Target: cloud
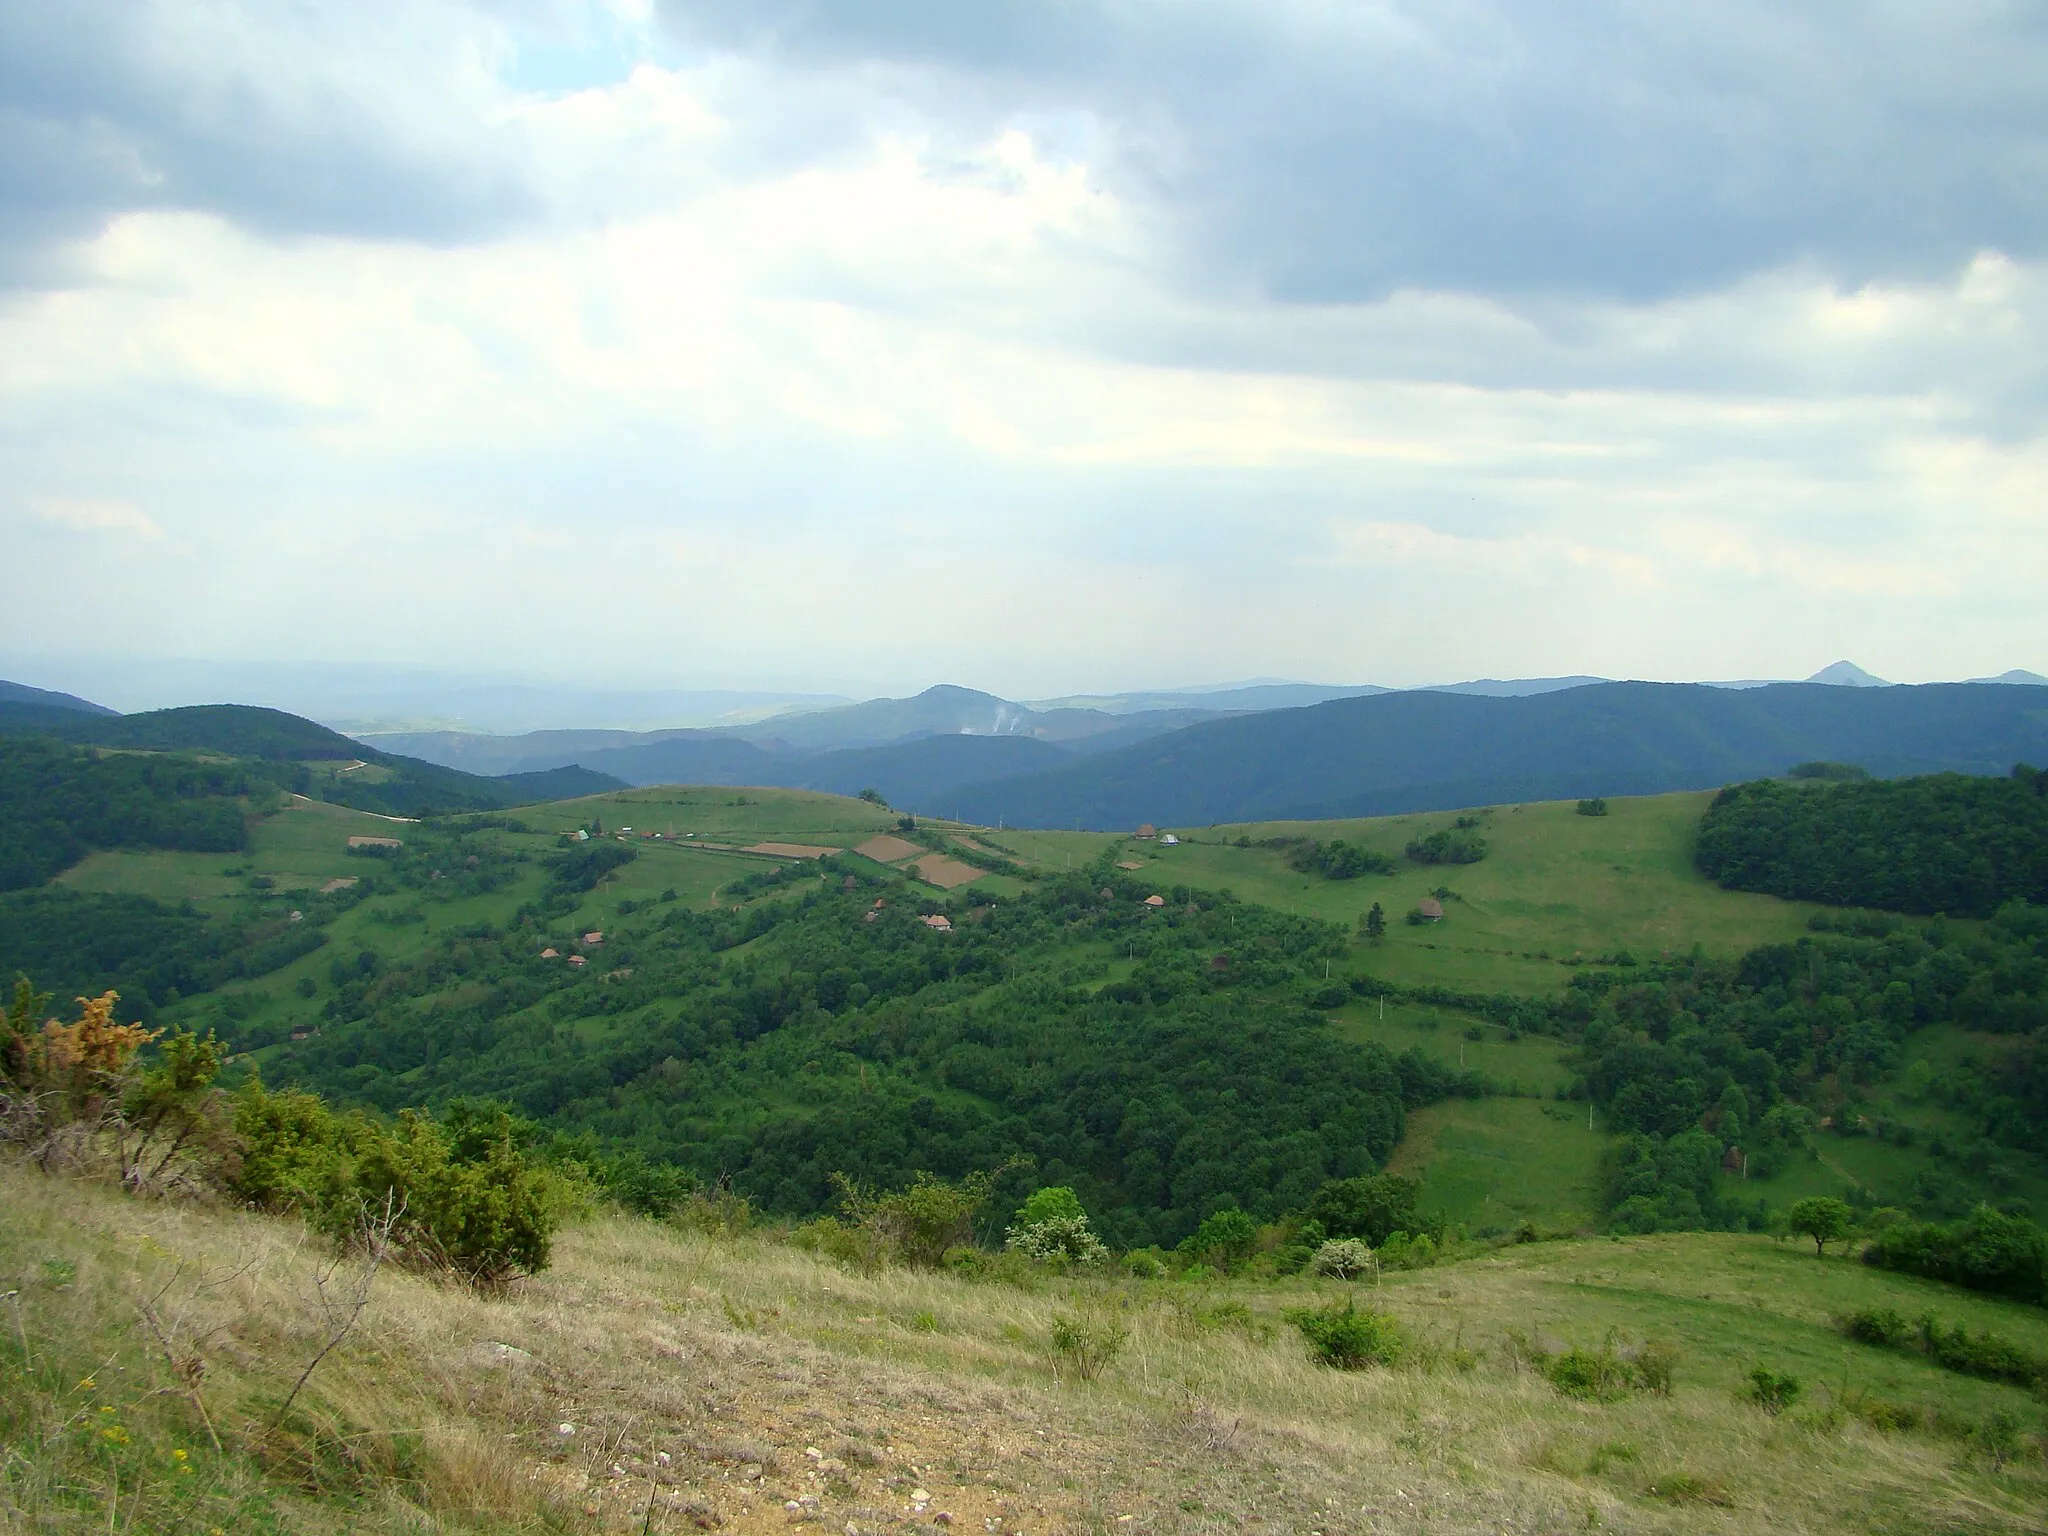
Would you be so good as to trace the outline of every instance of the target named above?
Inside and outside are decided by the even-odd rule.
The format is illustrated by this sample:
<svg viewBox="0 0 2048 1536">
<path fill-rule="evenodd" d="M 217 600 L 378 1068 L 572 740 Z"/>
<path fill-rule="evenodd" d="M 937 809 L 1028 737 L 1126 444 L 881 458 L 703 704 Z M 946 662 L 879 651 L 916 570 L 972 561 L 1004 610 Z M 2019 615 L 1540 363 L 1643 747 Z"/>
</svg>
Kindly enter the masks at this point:
<svg viewBox="0 0 2048 1536">
<path fill-rule="evenodd" d="M 1123 196 L 1150 201 L 1180 232 L 1188 279 L 1316 303 L 1381 296 L 1404 287 L 1647 298 L 1715 289 L 1748 273 L 1812 260 L 1846 284 L 1943 272 L 1981 247 L 2038 255 L 2048 216 L 2031 192 L 2048 138 L 2048 105 L 2037 87 L 2048 25 L 2037 11 L 1994 4 L 1787 7 L 1751 0 L 1710 7 L 1647 7 L 1620 0 L 1390 0 L 1341 7 L 1322 0 L 1075 0 L 1056 6 L 893 0 L 838 4 L 665 0 L 660 13 L 677 37 L 806 72 L 881 71 L 892 89 L 963 118 L 1033 112 L 1088 121 L 1109 152 L 1099 168 Z"/>
<path fill-rule="evenodd" d="M 162 540 L 163 531 L 152 518 L 131 503 L 119 501 L 44 499 L 30 503 L 30 514 L 43 523 L 75 533 L 98 534 L 127 534 L 151 541 Z"/>
<path fill-rule="evenodd" d="M 1747 4 L 1690 15 L 1597 5 L 1287 3 L 599 7 L 552 0 L 394 7 L 85 4 L 66 31 L 43 8 L 0 2 L 0 145 L 57 146 L 45 158 L 0 157 L 0 260 L 36 280 L 0 301 L 0 481 L 16 493 L 9 555 L 39 577 L 0 611 L 0 644 L 65 631 L 64 592 L 104 585 L 106 643 L 225 655 L 311 654 L 647 679 L 864 675 L 900 688 L 952 677 L 1024 695 L 1260 673 L 1404 683 L 1508 671 L 1689 676 L 1802 672 L 1842 655 L 1905 679 L 2043 665 L 2048 643 L 2031 573 L 2048 564 L 2047 263 L 2017 193 L 2040 107 L 2011 83 L 2042 51 L 2020 12 L 1978 7 L 1786 15 Z"/>
</svg>

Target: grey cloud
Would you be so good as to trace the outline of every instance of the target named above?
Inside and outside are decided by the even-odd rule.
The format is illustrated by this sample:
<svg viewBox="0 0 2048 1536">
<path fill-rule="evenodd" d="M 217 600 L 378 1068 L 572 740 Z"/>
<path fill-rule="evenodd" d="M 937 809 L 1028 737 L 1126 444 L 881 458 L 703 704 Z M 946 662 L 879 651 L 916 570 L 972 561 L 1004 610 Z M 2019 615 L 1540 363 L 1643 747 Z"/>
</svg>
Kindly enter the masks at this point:
<svg viewBox="0 0 2048 1536">
<path fill-rule="evenodd" d="M 1028 103 L 1089 111 L 1111 126 L 1120 153 L 1105 170 L 1127 194 L 1149 198 L 1180 230 L 1192 278 L 1303 300 L 1353 300 L 1406 286 L 1647 298 L 1720 286 L 1745 273 L 1798 261 L 1818 262 L 1848 280 L 1943 271 L 1985 246 L 2031 256 L 2043 247 L 2048 211 L 2038 192 L 2048 161 L 2048 12 L 2009 5 L 1650 5 L 1621 0 L 1477 0 L 1464 4 L 1174 4 L 1081 0 L 1053 6 L 908 0 L 742 4 L 737 0 L 670 0 L 663 12 L 676 35 L 695 45 L 776 58 L 797 69 L 887 68 L 971 80 L 990 114 Z"/>
<path fill-rule="evenodd" d="M 112 216 L 139 209 L 206 210 L 267 232 L 451 241 L 499 231 L 533 212 L 516 144 L 451 101 L 447 73 L 456 49 L 488 45 L 488 19 L 435 7 L 325 6 L 205 8 L 114 0 L 0 0 L 0 244 L 0 279 L 33 277 L 50 240 L 90 233 Z"/>
</svg>

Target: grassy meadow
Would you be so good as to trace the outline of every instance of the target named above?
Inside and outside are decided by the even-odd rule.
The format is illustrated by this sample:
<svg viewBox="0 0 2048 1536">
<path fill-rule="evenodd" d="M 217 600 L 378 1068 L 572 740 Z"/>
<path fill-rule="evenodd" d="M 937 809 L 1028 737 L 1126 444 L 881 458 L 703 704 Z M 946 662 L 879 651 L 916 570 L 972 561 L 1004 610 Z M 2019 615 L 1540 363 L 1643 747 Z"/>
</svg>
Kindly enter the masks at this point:
<svg viewBox="0 0 2048 1536">
<path fill-rule="evenodd" d="M 1607 817 L 1579 816 L 1573 801 L 1498 807 L 1477 812 L 1490 854 L 1477 864 L 1420 866 L 1401 858 L 1408 841 L 1453 824 L 1457 812 L 1330 822 L 1280 822 L 1181 830 L 1179 846 L 1096 834 L 1002 831 L 992 841 L 1046 868 L 1083 863 L 1108 845 L 1162 884 L 1230 890 L 1240 898 L 1354 927 L 1370 904 L 1381 903 L 1390 921 L 1385 944 L 1361 958 L 1367 969 L 1400 983 L 1538 995 L 1560 989 L 1570 977 L 1569 962 L 1627 951 L 1642 961 L 1702 948 L 1723 955 L 1800 935 L 1815 907 L 1717 887 L 1691 865 L 1694 834 L 1710 792 L 1611 800 Z M 1335 881 L 1289 868 L 1284 850 L 1235 846 L 1238 837 L 1340 839 L 1398 860 L 1398 874 Z M 1402 917 L 1425 896 L 1444 886 L 1454 891 L 1442 922 L 1411 928 Z"/>
<path fill-rule="evenodd" d="M 590 1217 L 560 1235 L 553 1269 L 487 1296 L 389 1269 L 374 1279 L 366 1306 L 283 1412 L 293 1382 L 336 1331 L 322 1300 L 352 1279 L 289 1221 L 191 1203 L 153 1203 L 0 1165 L 0 1277 L 11 1311 L 0 1337 L 0 1529 L 45 1532 L 764 1532 L 811 1528 L 1087 1533 L 1646 1532 L 2017 1532 L 2038 1530 L 2048 1486 L 2037 1450 L 2041 1406 L 2013 1388 L 1944 1373 L 1918 1354 L 1845 1343 L 1830 1318 L 1855 1306 L 1924 1311 L 2048 1352 L 2048 1316 L 1757 1238 L 1699 1235 L 1523 1244 L 1370 1283 L 1018 1279 L 974 1282 L 942 1272 L 845 1269 L 766 1234 L 715 1237 L 635 1219 Z M 1315 1363 L 1284 1313 L 1349 1297 L 1397 1319 L 1406 1347 L 1393 1367 L 1341 1373 Z M 1567 1398 L 1527 1364 L 1527 1348 L 1601 1347 L 1670 1349 L 1671 1390 Z M 1120 1333 L 1122 1345 L 1090 1380 L 1053 1344 L 1062 1319 Z M 1799 1378 L 1798 1401 L 1774 1418 L 1741 1398 L 1756 1365 Z M 1918 1413 L 1918 1428 L 1883 1430 L 1869 1418 L 1874 1400 Z M 136 1324 L 146 1301 L 165 1340 Z"/>
</svg>

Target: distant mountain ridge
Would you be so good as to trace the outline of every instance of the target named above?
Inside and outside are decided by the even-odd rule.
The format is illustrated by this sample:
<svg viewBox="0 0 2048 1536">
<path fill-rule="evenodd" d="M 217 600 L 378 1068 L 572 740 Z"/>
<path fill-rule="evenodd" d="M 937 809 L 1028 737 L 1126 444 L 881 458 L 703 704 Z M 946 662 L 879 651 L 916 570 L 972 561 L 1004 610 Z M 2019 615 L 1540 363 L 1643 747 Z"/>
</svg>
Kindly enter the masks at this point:
<svg viewBox="0 0 2048 1536">
<path fill-rule="evenodd" d="M 1804 682 L 1733 691 L 1705 685 L 1608 683 L 1515 698 L 1418 691 L 1354 699 L 1197 725 L 1152 741 L 1034 773 L 961 788 L 953 798 L 966 819 L 1023 826 L 1110 829 L 1147 822 L 1180 826 L 1271 819 L 1320 819 L 1544 800 L 1705 788 L 1781 772 L 1802 760 L 1829 759 L 1856 763 L 1882 776 L 1945 770 L 2003 774 L 2018 760 L 2048 761 L 2048 688 L 1959 684 L 1860 688 Z"/>
</svg>

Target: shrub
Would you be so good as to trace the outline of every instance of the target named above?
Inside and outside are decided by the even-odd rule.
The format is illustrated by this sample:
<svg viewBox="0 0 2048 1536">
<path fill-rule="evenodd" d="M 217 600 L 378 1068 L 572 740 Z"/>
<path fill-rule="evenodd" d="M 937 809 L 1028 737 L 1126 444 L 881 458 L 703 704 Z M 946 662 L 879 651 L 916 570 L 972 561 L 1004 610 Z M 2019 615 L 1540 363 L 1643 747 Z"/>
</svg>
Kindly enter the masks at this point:
<svg viewBox="0 0 2048 1536">
<path fill-rule="evenodd" d="M 1006 1241 L 1009 1249 L 1056 1268 L 1100 1265 L 1110 1258 L 1108 1250 L 1091 1230 L 1085 1215 L 1052 1217 L 1027 1226 L 1010 1228 Z"/>
<path fill-rule="evenodd" d="M 1905 1343 L 1911 1334 L 1910 1324 L 1894 1309 L 1872 1307 L 1858 1310 L 1837 1318 L 1837 1325 L 1844 1334 L 1857 1341 L 1876 1345 L 1891 1346 Z"/>
<path fill-rule="evenodd" d="M 1056 1313 L 1051 1323 L 1050 1342 L 1056 1373 L 1091 1381 L 1120 1354 L 1128 1339 L 1128 1328 L 1121 1316 L 1108 1310 L 1097 1309 L 1092 1311 Z"/>
<path fill-rule="evenodd" d="M 1234 1272 L 1250 1260 L 1257 1243 L 1257 1225 L 1249 1214 L 1233 1207 L 1215 1212 L 1205 1219 L 1193 1234 L 1178 1245 L 1177 1251 L 1197 1264 L 1208 1266 L 1222 1273 Z"/>
<path fill-rule="evenodd" d="M 1955 1225 L 1901 1222 L 1876 1235 L 1863 1251 L 1864 1263 L 2038 1304 L 2048 1303 L 2048 1234 L 2031 1222 L 1981 1206 Z"/>
<path fill-rule="evenodd" d="M 1479 862 L 1488 853 L 1488 845 L 1485 839 L 1472 833 L 1441 829 L 1433 833 L 1410 841 L 1404 851 L 1411 861 L 1423 864 L 1467 864 Z"/>
<path fill-rule="evenodd" d="M 1777 1373 L 1762 1365 L 1756 1365 L 1747 1374 L 1748 1385 L 1741 1396 L 1772 1416 L 1777 1416 L 1794 1403 L 1801 1394 L 1802 1384 L 1798 1378 L 1789 1374 Z"/>
<path fill-rule="evenodd" d="M 1573 1347 L 1560 1353 L 1548 1349 L 1513 1330 L 1508 1336 L 1508 1358 L 1537 1371 L 1564 1395 L 1595 1401 L 1614 1401 L 1635 1390 L 1670 1395 L 1680 1354 L 1673 1346 L 1652 1338 L 1632 1348 L 1619 1347 L 1612 1332 L 1597 1351 Z"/>
<path fill-rule="evenodd" d="M 1626 1363 L 1606 1347 L 1596 1352 L 1574 1347 L 1543 1362 L 1542 1372 L 1555 1388 L 1565 1395 L 1590 1401 L 1611 1401 L 1627 1395 L 1634 1385 L 1633 1377 Z"/>
<path fill-rule="evenodd" d="M 1609 814 L 1608 804 L 1602 796 L 1578 800 L 1575 814 L 1591 817 L 1601 817 Z"/>
<path fill-rule="evenodd" d="M 349 1125 L 347 1156 L 341 1178 L 311 1213 L 315 1227 L 342 1242 L 351 1241 L 366 1219 L 390 1204 L 398 1214 L 390 1235 L 393 1253 L 405 1263 L 452 1272 L 473 1286 L 490 1287 L 548 1267 L 561 1194 L 555 1180 L 529 1161 L 508 1136 L 491 1143 L 475 1155 L 458 1161 L 447 1137 L 433 1121 L 408 1110 L 390 1130 L 356 1117 Z"/>
<path fill-rule="evenodd" d="M 1324 1241 L 1314 1254 L 1309 1265 L 1314 1273 L 1344 1280 L 1351 1280 L 1377 1271 L 1378 1265 L 1372 1249 L 1363 1241 L 1355 1238 L 1340 1238 Z"/>
<path fill-rule="evenodd" d="M 840 1193 L 842 1207 L 850 1221 L 871 1233 L 894 1259 L 912 1267 L 939 1268 L 948 1250 L 970 1241 L 975 1216 L 986 1202 L 998 1174 L 990 1172 L 977 1172 L 954 1184 L 928 1172 L 919 1172 L 909 1188 L 882 1193 L 839 1172 L 831 1176 Z"/>
<path fill-rule="evenodd" d="M 1348 1298 L 1341 1307 L 1292 1310 L 1283 1315 L 1304 1337 L 1318 1361 L 1335 1369 L 1356 1370 L 1372 1365 L 1391 1365 L 1398 1359 L 1405 1345 L 1401 1331 L 1394 1318 L 1374 1310 L 1359 1310 Z"/>
</svg>

